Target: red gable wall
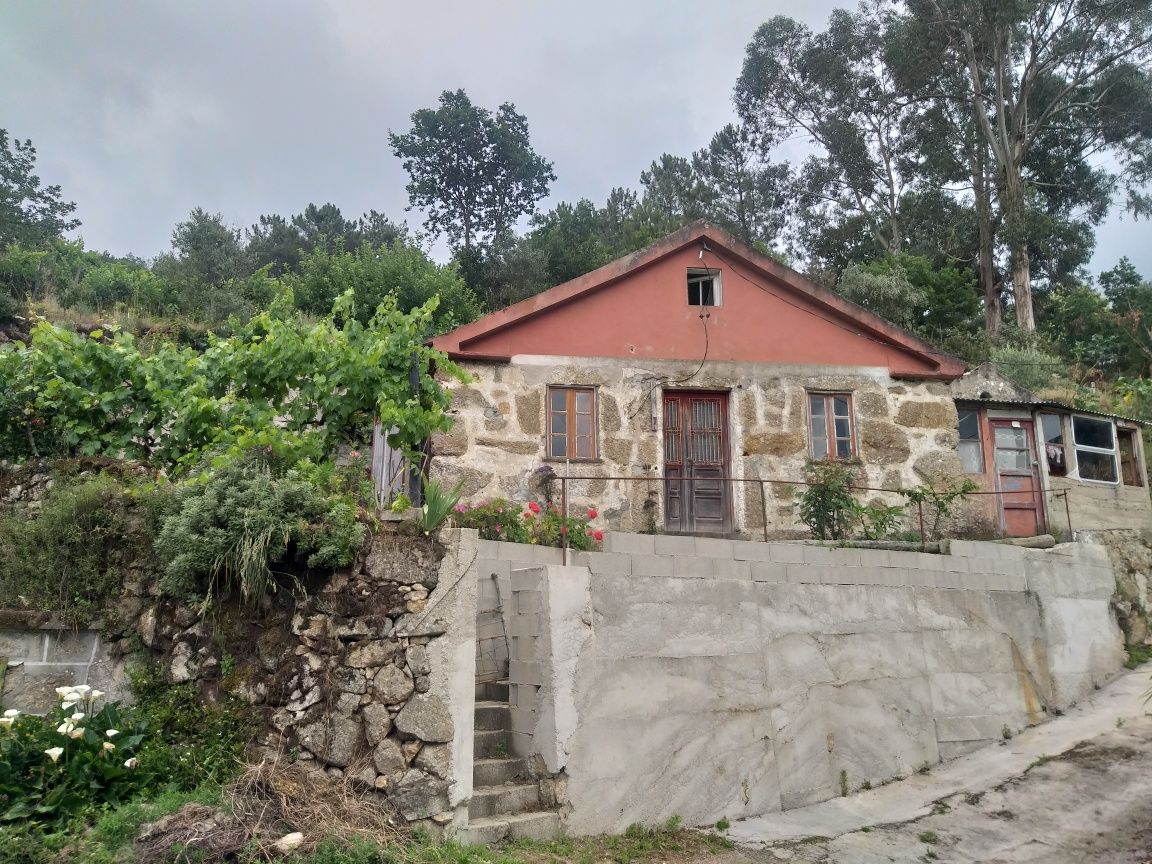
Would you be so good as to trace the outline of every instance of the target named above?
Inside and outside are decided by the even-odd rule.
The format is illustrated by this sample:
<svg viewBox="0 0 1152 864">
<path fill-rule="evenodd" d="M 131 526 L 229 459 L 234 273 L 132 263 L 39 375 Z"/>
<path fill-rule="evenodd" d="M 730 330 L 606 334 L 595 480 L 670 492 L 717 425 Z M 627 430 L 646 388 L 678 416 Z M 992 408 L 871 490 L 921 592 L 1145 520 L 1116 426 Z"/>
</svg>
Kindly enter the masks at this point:
<svg viewBox="0 0 1152 864">
<path fill-rule="evenodd" d="M 702 260 L 694 244 L 608 284 L 541 313 L 516 320 L 502 330 L 461 340 L 460 349 L 470 355 L 509 356 L 517 354 L 681 360 L 701 360 L 705 349 L 705 335 L 700 313 L 708 313 L 708 360 L 790 364 L 888 367 L 895 373 L 938 375 L 938 363 L 886 342 L 876 334 L 867 333 L 860 323 L 841 315 L 765 276 L 728 253 L 705 252 Z M 718 307 L 688 306 L 686 284 L 688 269 L 705 267 L 722 271 L 722 305 Z"/>
</svg>

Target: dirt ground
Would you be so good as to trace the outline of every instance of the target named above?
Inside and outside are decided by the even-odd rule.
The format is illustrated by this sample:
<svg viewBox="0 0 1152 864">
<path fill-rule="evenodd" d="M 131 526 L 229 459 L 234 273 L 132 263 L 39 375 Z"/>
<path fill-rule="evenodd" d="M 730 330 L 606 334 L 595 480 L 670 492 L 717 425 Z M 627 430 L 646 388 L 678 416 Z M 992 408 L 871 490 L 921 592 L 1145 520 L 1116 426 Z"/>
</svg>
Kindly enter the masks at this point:
<svg viewBox="0 0 1152 864">
<path fill-rule="evenodd" d="M 888 864 L 892 862 L 979 862 L 983 864 L 1152 864 L 1152 716 L 1145 715 L 1121 721 L 1116 729 L 1087 740 L 1059 756 L 1039 759 L 1026 772 L 981 794 L 958 793 L 937 801 L 933 814 L 901 824 L 871 826 L 832 839 L 815 838 L 756 847 L 742 847 L 699 858 L 699 864 Z"/>
</svg>

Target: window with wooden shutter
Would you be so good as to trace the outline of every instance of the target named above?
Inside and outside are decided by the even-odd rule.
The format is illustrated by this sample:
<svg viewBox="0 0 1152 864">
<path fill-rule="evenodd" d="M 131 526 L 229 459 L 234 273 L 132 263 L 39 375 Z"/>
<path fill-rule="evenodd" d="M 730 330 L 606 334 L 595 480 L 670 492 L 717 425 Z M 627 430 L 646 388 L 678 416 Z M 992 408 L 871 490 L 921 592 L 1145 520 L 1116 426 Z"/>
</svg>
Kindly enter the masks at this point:
<svg viewBox="0 0 1152 864">
<path fill-rule="evenodd" d="M 813 459 L 824 459 L 840 460 L 856 458 L 855 436 L 850 394 L 809 393 L 810 452 Z"/>
<path fill-rule="evenodd" d="M 548 456 L 556 459 L 589 460 L 598 458 L 596 395 L 595 388 L 584 387 L 550 386 L 548 390 Z"/>
</svg>

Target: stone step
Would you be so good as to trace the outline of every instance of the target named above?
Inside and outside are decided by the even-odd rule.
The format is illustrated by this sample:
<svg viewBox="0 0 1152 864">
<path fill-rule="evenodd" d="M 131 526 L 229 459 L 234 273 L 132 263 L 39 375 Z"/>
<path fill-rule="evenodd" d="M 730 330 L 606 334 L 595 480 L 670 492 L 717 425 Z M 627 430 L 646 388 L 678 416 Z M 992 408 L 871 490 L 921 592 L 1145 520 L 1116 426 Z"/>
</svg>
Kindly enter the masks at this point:
<svg viewBox="0 0 1152 864">
<path fill-rule="evenodd" d="M 511 729 L 511 720 L 510 707 L 507 702 L 479 701 L 475 703 L 475 729 L 483 731 L 506 730 Z"/>
<path fill-rule="evenodd" d="M 508 702 L 509 696 L 508 681 L 492 681 L 490 682 L 477 683 L 475 686 L 475 699 L 477 702 L 484 701 Z"/>
<path fill-rule="evenodd" d="M 476 730 L 474 734 L 474 760 L 496 758 L 506 758 L 511 755 L 510 734 L 509 730 Z"/>
<path fill-rule="evenodd" d="M 482 818 L 471 820 L 468 825 L 457 829 L 455 840 L 464 845 L 492 845 L 505 840 L 518 839 L 526 839 L 544 842 L 555 839 L 560 835 L 560 826 L 558 813 L 551 811 L 535 812 Z"/>
<path fill-rule="evenodd" d="M 489 816 L 514 814 L 530 811 L 540 806 L 539 786 L 535 783 L 523 783 L 498 786 L 474 788 L 468 807 L 470 820 Z"/>
<path fill-rule="evenodd" d="M 495 758 L 491 759 L 475 759 L 473 767 L 473 787 L 497 786 L 527 777 L 527 767 L 523 759 L 515 758 Z"/>
</svg>

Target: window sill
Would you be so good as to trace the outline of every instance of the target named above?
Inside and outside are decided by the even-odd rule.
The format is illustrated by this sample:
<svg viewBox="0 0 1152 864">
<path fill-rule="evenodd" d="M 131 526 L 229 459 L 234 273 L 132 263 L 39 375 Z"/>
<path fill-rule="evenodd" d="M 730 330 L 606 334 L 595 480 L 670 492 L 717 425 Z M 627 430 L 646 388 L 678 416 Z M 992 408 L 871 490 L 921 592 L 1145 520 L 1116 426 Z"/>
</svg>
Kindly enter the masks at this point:
<svg viewBox="0 0 1152 864">
<path fill-rule="evenodd" d="M 542 461 L 545 463 L 556 464 L 568 464 L 595 465 L 604 464 L 603 458 L 574 458 L 552 457 L 544 457 Z"/>
</svg>

